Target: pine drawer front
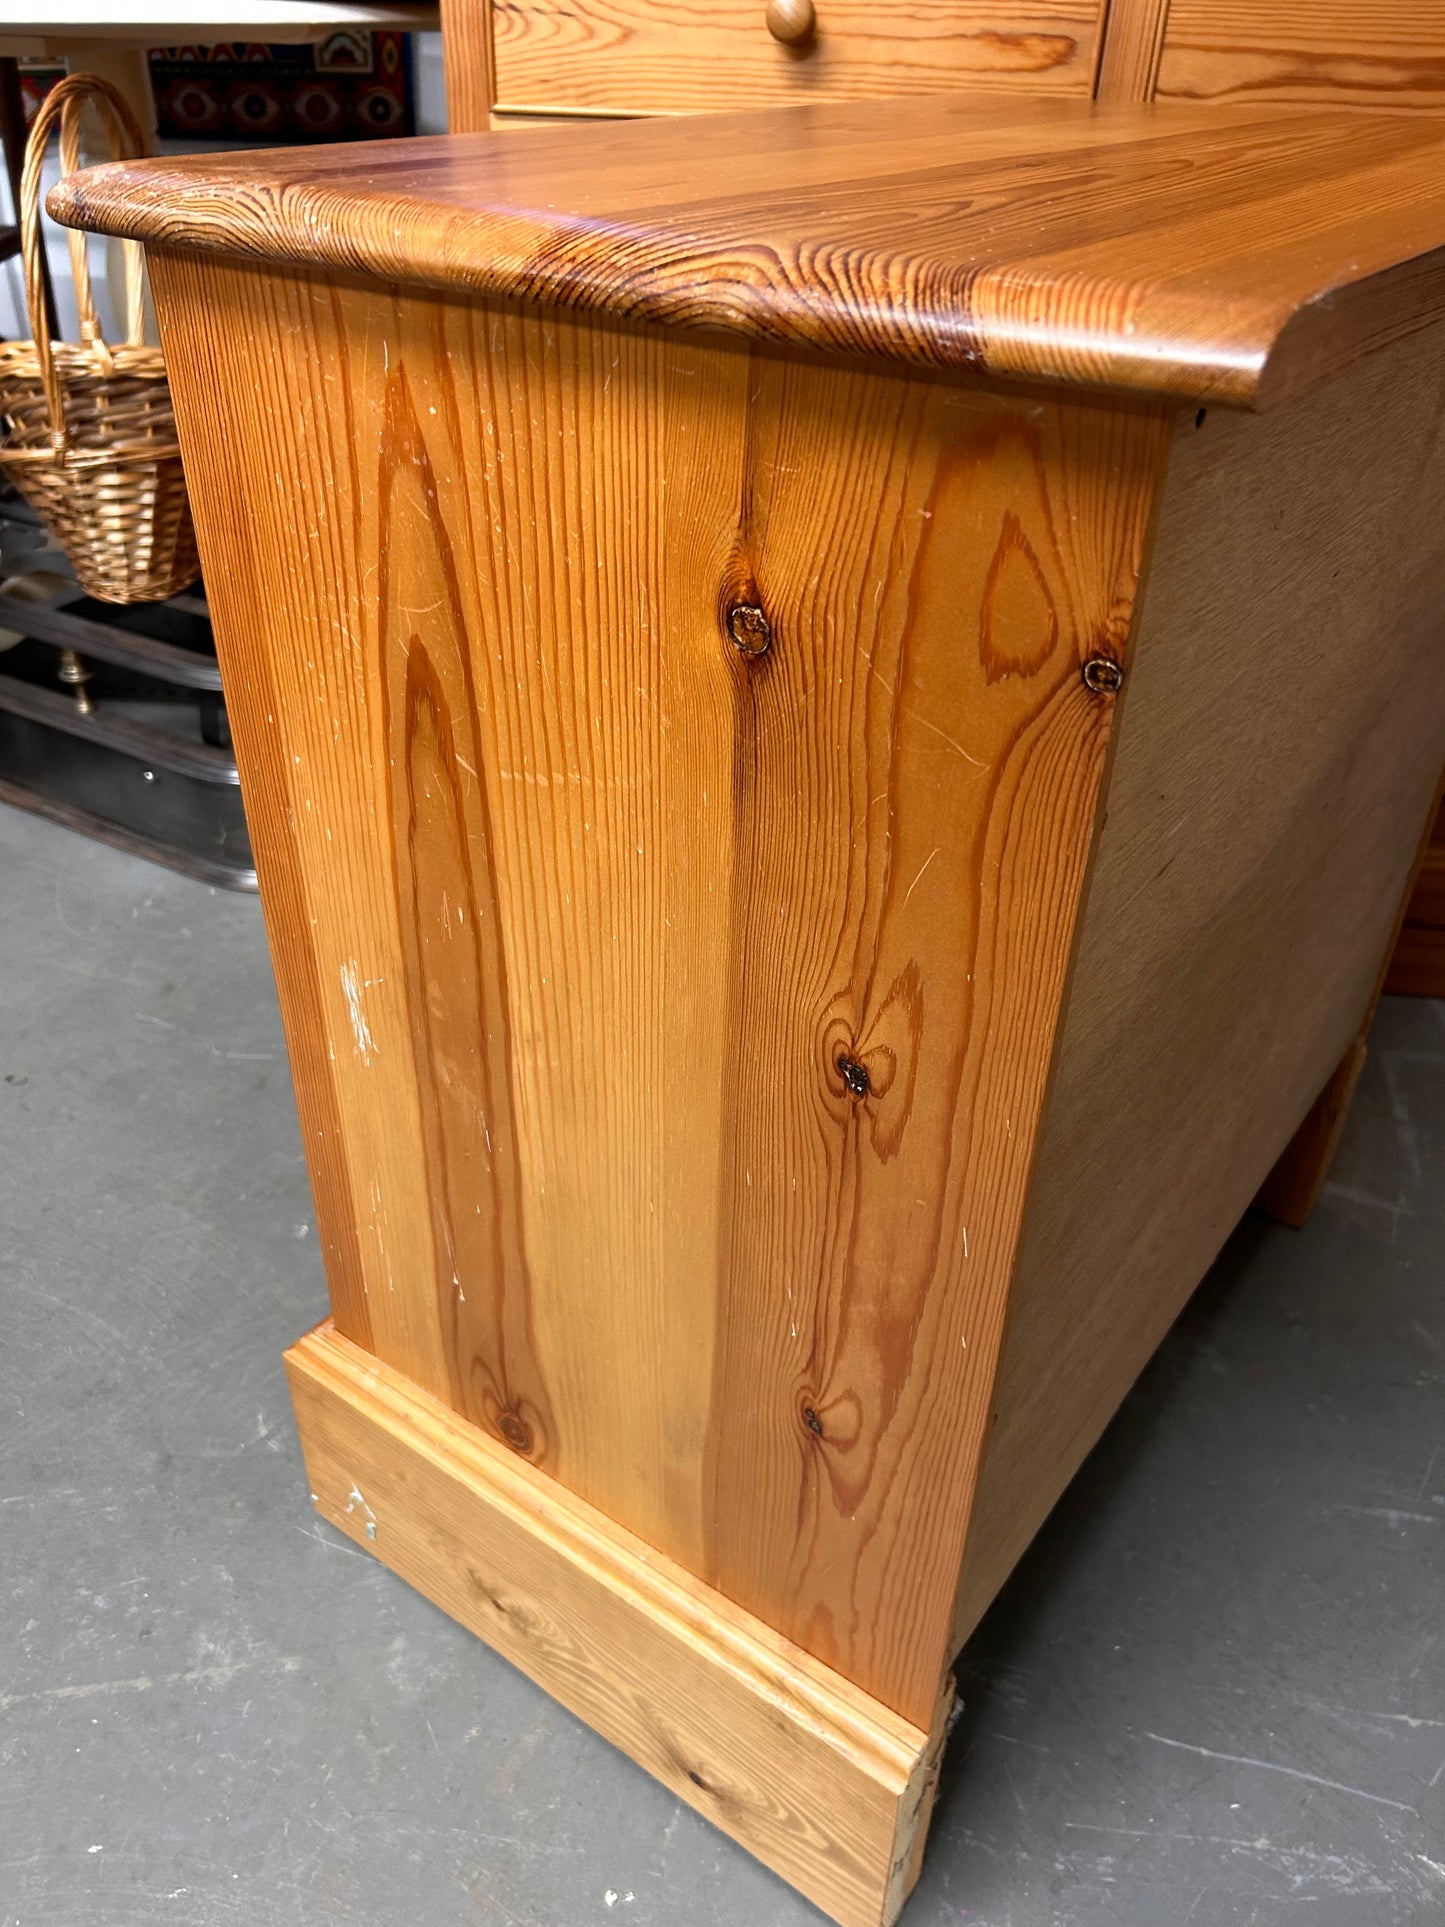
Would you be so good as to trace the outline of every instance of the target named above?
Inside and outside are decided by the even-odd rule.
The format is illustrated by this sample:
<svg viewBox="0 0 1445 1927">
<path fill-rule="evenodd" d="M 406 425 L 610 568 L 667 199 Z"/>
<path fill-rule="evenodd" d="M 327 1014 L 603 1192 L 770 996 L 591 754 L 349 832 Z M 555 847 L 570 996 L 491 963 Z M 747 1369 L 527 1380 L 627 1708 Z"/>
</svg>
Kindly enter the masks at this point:
<svg viewBox="0 0 1445 1927">
<path fill-rule="evenodd" d="M 973 0 L 916 0 L 884 5 L 878 0 L 816 0 L 815 26 L 797 45 L 773 37 L 766 0 L 492 0 L 492 28 L 498 113 L 637 115 L 728 111 L 788 101 L 899 96 L 935 91 L 999 87 L 1086 98 L 1092 90 L 1100 32 L 1101 0 L 1055 0 L 1053 5 L 1032 6 Z"/>
<path fill-rule="evenodd" d="M 1365 108 L 1438 112 L 1445 106 L 1445 0 L 1278 0 L 1262 6 L 1258 0 L 1173 0 L 1165 17 L 1156 91 L 1157 98 L 1255 105 L 1264 99 L 1301 104 L 1357 105 Z"/>
</svg>

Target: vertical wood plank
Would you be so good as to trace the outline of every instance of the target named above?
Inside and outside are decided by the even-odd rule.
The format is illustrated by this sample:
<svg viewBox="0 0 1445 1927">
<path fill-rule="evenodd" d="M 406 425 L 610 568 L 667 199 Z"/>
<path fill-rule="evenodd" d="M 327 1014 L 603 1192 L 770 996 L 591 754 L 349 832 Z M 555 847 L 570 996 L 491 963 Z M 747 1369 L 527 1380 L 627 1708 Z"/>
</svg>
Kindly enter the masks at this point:
<svg viewBox="0 0 1445 1927">
<path fill-rule="evenodd" d="M 1092 655 L 1122 661 L 1162 435 L 1158 417 L 1082 407 L 1022 406 L 948 386 L 769 365 L 760 402 L 739 545 L 782 641 L 739 697 L 736 770 L 738 874 L 731 924 L 734 1080 L 724 1139 L 726 1202 L 717 1297 L 721 1319 L 709 1457 L 712 1581 L 910 1716 L 924 1720 L 948 1652 L 936 1605 L 955 1572 L 1094 807 L 1112 705 L 1084 688 L 1079 666 Z"/>
<path fill-rule="evenodd" d="M 469 638 L 471 596 L 440 499 L 439 479 L 402 352 L 383 385 L 376 481 L 375 674 L 382 720 L 386 839 L 393 866 L 396 926 L 417 1096 L 442 1348 L 450 1373 L 450 1404 L 526 1455 L 545 1461 L 554 1429 L 536 1358 L 530 1266 L 523 1233 L 524 1180 L 513 1110 L 512 988 L 503 936 L 496 828 L 485 785 L 485 723 Z M 467 1291 L 466 1282 L 484 1278 L 486 1289 Z"/>
<path fill-rule="evenodd" d="M 1143 102 L 1153 99 L 1166 37 L 1171 0 L 1109 0 L 1101 48 L 1095 94 L 1099 101 L 1109 103 Z"/>
<path fill-rule="evenodd" d="M 491 124 L 491 112 L 496 97 L 492 21 L 492 0 L 440 0 L 448 131 L 452 133 L 486 132 Z"/>
<path fill-rule="evenodd" d="M 735 353 L 592 325 L 537 323 L 463 303 L 445 314 L 442 353 L 416 343 L 448 395 L 436 429 L 476 601 L 470 614 L 490 722 L 480 764 L 499 828 L 500 922 L 511 961 L 512 1127 L 527 1180 L 521 1207 L 543 1365 L 563 1422 L 547 1469 L 645 1537 L 699 1566 L 704 1556 L 699 1460 L 707 1419 L 714 1311 L 704 1266 L 717 1241 L 717 1141 L 726 1015 L 717 920 L 731 890 L 729 664 L 719 630 L 715 588 L 735 511 L 747 359 Z"/>
</svg>

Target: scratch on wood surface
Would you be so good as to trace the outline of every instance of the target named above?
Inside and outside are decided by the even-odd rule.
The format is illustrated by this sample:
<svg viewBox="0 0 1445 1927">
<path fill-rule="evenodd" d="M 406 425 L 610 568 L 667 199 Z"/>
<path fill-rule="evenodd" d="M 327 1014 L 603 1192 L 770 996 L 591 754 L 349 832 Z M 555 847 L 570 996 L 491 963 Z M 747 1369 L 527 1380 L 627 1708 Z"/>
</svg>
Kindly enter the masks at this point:
<svg viewBox="0 0 1445 1927">
<path fill-rule="evenodd" d="M 365 1063 L 369 1063 L 376 1047 L 363 1010 L 361 1001 L 362 985 L 360 965 L 354 962 L 341 965 L 340 980 L 347 1003 L 350 1021 L 357 1048 Z"/>
<path fill-rule="evenodd" d="M 963 746 L 938 725 L 922 715 L 914 708 L 908 705 L 902 705 L 902 711 L 909 719 L 937 736 L 969 764 L 978 769 L 984 769 L 988 767 L 986 763 L 965 750 Z"/>
<path fill-rule="evenodd" d="M 935 846 L 918 871 L 905 894 L 904 903 L 908 902 L 914 890 L 931 863 L 938 854 L 941 846 Z"/>
<path fill-rule="evenodd" d="M 354 1482 L 350 1490 L 345 1511 L 347 1515 L 353 1514 L 359 1506 L 365 1515 L 365 1531 L 369 1540 L 375 1541 L 377 1532 L 377 1523 L 376 1516 Z"/>
</svg>

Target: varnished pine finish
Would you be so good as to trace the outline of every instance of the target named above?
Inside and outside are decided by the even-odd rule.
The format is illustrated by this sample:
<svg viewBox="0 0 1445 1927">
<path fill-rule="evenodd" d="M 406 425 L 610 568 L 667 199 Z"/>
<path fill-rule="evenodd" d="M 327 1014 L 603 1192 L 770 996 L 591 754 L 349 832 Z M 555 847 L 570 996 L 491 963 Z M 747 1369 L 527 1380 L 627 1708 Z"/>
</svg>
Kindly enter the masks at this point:
<svg viewBox="0 0 1445 1927">
<path fill-rule="evenodd" d="M 817 15 L 813 0 L 768 0 L 765 16 L 768 31 L 776 41 L 785 46 L 802 47 L 812 40 L 817 30 Z"/>
<path fill-rule="evenodd" d="M 492 12 L 490 0 L 440 0 L 448 132 L 452 134 L 482 132 L 491 128 L 495 89 L 493 69 Z"/>
<path fill-rule="evenodd" d="M 319 997 L 327 1064 L 300 1104 L 311 1136 L 339 1117 L 347 1173 L 330 1244 L 362 1225 L 337 1292 L 342 1331 L 914 1722 L 926 1727 L 947 1659 L 962 1496 L 970 1483 L 1113 701 L 1084 687 L 1085 660 L 1122 657 L 1166 422 L 1158 412 L 1014 401 L 937 380 L 806 364 L 722 345 L 300 278 L 286 281 L 167 254 L 151 260 L 197 502 L 239 761 L 258 796 L 254 837 L 288 1027 L 300 1037 Z M 732 605 L 761 605 L 775 638 L 765 655 L 744 657 L 723 620 Z M 218 355 L 234 369 L 221 385 L 201 377 Z"/>
<path fill-rule="evenodd" d="M 1445 744 L 1442 199 L 1430 126 L 1360 115 L 1121 112 L 917 102 L 902 134 L 861 108 L 429 145 L 176 163 L 81 178 L 64 207 L 147 240 L 325 1244 L 337 1324 L 291 1356 L 308 1467 L 326 1513 L 853 1927 L 890 1922 L 918 1865 L 956 1643 L 979 1614 L 1359 1031 Z M 1278 409 L 1261 420 L 1195 405 L 1216 392 Z"/>
<path fill-rule="evenodd" d="M 250 156 L 195 157 L 92 170 L 53 191 L 58 217 L 170 248 L 351 271 L 844 353 L 992 375 L 1263 407 L 1445 310 L 1445 121 L 1293 110 L 1102 108 L 959 98 L 915 101 L 901 118 L 880 105 L 806 108 L 693 122 L 552 129 L 350 148 L 278 150 L 261 174 Z"/>
<path fill-rule="evenodd" d="M 1164 100 L 1251 103 L 1269 100 L 1316 104 L 1352 102 L 1389 111 L 1437 112 L 1445 107 L 1445 0 L 1169 0 L 1167 25 L 1157 71 L 1157 97 Z M 1156 9 L 1158 0 L 1121 0 L 1124 8 Z"/>
<path fill-rule="evenodd" d="M 1101 52 L 1094 96 L 1103 103 L 1141 102 L 1153 100 L 1171 0 L 1111 0 Z"/>
<path fill-rule="evenodd" d="M 791 43 L 771 30 L 766 0 L 545 0 L 490 0 L 496 108 L 505 113 L 637 115 L 707 113 L 786 102 L 903 97 L 928 91 L 997 90 L 1087 99 L 1093 86 L 1103 0 L 843 0 L 815 0 L 815 27 Z M 776 0 L 780 24 L 798 33 L 806 0 Z M 484 12 L 489 0 L 466 0 L 474 15 Z M 468 118 L 465 132 L 484 125 Z"/>
<path fill-rule="evenodd" d="M 316 1506 L 324 1517 L 488 1642 L 693 1807 L 720 1825 L 847 1927 L 889 1927 L 913 1883 L 931 1808 L 952 1683 L 948 1683 L 927 1730 L 913 1728 L 516 1458 L 324 1326 L 293 1347 L 286 1360 Z"/>
</svg>

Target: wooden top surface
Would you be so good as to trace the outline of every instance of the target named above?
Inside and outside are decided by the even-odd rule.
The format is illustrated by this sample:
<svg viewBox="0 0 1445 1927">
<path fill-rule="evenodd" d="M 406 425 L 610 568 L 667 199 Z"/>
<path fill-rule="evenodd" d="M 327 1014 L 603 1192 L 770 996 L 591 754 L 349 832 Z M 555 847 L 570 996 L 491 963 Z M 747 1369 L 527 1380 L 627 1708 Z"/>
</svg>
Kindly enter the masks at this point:
<svg viewBox="0 0 1445 1927">
<path fill-rule="evenodd" d="M 815 105 L 689 120 L 600 123 L 371 144 L 110 164 L 71 178 L 52 193 L 49 207 L 61 221 L 173 247 L 349 271 L 938 367 L 1261 408 L 1388 340 L 1445 315 L 1445 121 L 1307 108 L 1121 107 L 956 95 L 897 102 Z"/>
</svg>

